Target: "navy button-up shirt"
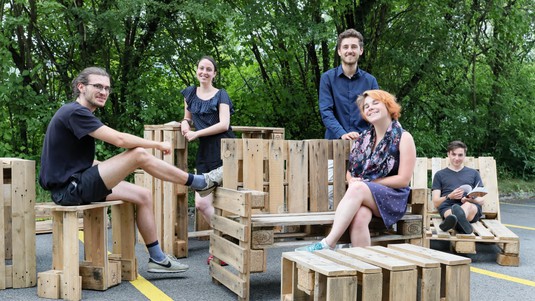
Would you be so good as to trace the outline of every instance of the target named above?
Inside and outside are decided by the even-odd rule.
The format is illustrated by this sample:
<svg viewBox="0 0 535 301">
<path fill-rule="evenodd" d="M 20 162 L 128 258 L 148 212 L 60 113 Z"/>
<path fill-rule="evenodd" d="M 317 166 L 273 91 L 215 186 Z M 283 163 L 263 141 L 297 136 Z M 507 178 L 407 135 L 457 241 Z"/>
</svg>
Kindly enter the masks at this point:
<svg viewBox="0 0 535 301">
<path fill-rule="evenodd" d="M 331 69 L 321 75 L 319 94 L 319 109 L 324 124 L 326 128 L 325 139 L 339 139 L 343 135 L 349 132 L 356 132 L 360 133 L 370 126 L 362 117 L 359 109 L 355 102 L 358 96 L 367 90 L 375 89 L 379 89 L 378 83 L 374 76 L 358 68 L 352 78 L 348 78 L 343 72 L 341 65 L 336 68 Z"/>
</svg>

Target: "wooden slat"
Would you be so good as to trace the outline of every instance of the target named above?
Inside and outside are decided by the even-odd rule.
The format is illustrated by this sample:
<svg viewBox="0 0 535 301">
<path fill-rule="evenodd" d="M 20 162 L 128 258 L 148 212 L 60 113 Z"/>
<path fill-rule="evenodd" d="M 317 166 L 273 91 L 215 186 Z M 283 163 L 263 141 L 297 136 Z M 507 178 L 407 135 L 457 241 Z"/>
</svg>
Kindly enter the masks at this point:
<svg viewBox="0 0 535 301">
<path fill-rule="evenodd" d="M 243 152 L 242 153 L 243 141 L 240 139 L 221 139 L 221 157 L 223 161 L 223 187 L 228 188 L 234 189 L 238 189 L 239 162 L 239 160 L 242 156 Z"/>
<path fill-rule="evenodd" d="M 38 207 L 42 207 L 51 211 L 52 212 L 56 211 L 60 212 L 64 212 L 81 211 L 90 209 L 106 207 L 110 206 L 123 204 L 124 202 L 120 200 L 116 200 L 118 201 L 95 202 L 86 205 L 74 206 L 64 206 L 56 205 L 52 203 L 38 204 L 34 206 Z"/>
<path fill-rule="evenodd" d="M 438 261 L 442 264 L 451 265 L 462 265 L 471 263 L 471 259 L 449 253 L 443 252 L 428 248 L 418 246 L 410 244 L 389 244 L 388 247 L 394 249 L 399 250 L 420 256 L 430 258 Z"/>
<path fill-rule="evenodd" d="M 341 249 L 338 251 L 344 254 L 383 268 L 387 269 L 391 271 L 399 271 L 415 269 L 416 265 L 407 261 L 391 257 L 374 251 L 369 249 L 361 248 L 358 247 L 356 248 Z"/>
<path fill-rule="evenodd" d="M 321 250 L 314 252 L 316 255 L 321 256 L 330 260 L 346 266 L 352 267 L 359 272 L 367 274 L 373 274 L 382 272 L 381 268 L 363 261 L 350 257 L 338 252 L 331 250 Z"/>
<path fill-rule="evenodd" d="M 243 145 L 243 172 L 244 180 L 243 178 L 244 187 L 242 188 L 263 191 L 263 179 L 264 173 L 263 169 L 264 151 L 264 142 L 267 140 L 257 139 L 245 139 Z"/>
<path fill-rule="evenodd" d="M 329 260 L 324 257 L 319 256 L 314 253 L 310 252 L 284 252 L 282 256 L 306 268 L 322 274 L 326 276 L 346 276 L 357 275 L 357 272 L 354 268 L 339 264 L 333 261 Z"/>
<path fill-rule="evenodd" d="M 507 228 L 497 220 L 493 220 L 485 219 L 481 221 L 484 225 L 488 227 L 489 231 L 495 235 L 495 236 L 501 240 L 517 240 L 519 239 L 517 235 L 513 232 Z"/>
<path fill-rule="evenodd" d="M 485 202 L 484 202 L 482 210 L 485 215 L 493 214 L 497 214 L 497 219 L 500 220 L 499 203 L 499 195 L 497 179 L 497 173 L 495 160 L 491 157 L 479 157 L 478 159 L 479 171 L 484 185 L 488 192 L 484 197 Z"/>
<path fill-rule="evenodd" d="M 245 216 L 246 212 L 246 206 L 247 206 L 245 194 L 251 192 L 246 192 L 238 191 L 221 187 L 214 190 L 215 198 L 214 196 L 213 206 L 218 209 L 221 209 L 240 216 Z"/>
<path fill-rule="evenodd" d="M 7 242 L 12 246 L 13 276 L 13 288 L 21 288 L 26 286 L 25 279 L 27 261 L 26 263 L 25 253 L 26 247 L 31 248 L 31 245 L 26 245 L 26 240 L 25 238 L 26 232 L 24 219 L 26 214 L 30 214 L 29 212 L 25 212 L 25 178 L 23 162 L 18 160 L 12 162 L 11 178 L 12 182 L 12 218 L 11 222 L 12 228 L 12 240 Z M 31 234 L 34 238 L 34 229 Z M 35 218 L 33 218 L 33 222 L 35 222 Z"/>
<path fill-rule="evenodd" d="M 494 239 L 495 236 L 479 221 L 471 224 L 476 234 L 483 239 Z"/>
<path fill-rule="evenodd" d="M 415 168 L 413 174 L 413 176 L 411 182 L 411 187 L 412 189 L 421 188 L 427 188 L 428 184 L 427 178 L 428 180 L 427 158 L 423 158 L 419 157 L 416 160 Z"/>
<path fill-rule="evenodd" d="M 350 141 L 338 139 L 334 140 L 331 140 L 333 145 L 333 209 L 336 209 L 340 201 L 343 197 L 345 193 L 347 188 L 346 177 L 346 162 L 348 159 L 350 145 Z"/>
<path fill-rule="evenodd" d="M 274 213 L 280 213 L 285 212 L 284 195 L 284 156 L 287 149 L 287 146 L 284 140 L 277 139 L 275 140 L 269 140 L 268 144 L 269 146 L 268 165 L 269 187 L 269 212 Z"/>
<path fill-rule="evenodd" d="M 308 210 L 307 198 L 308 194 L 307 192 L 308 184 L 308 147 L 306 141 L 288 141 L 287 179 L 288 184 L 287 195 L 287 208 L 288 212 L 307 212 Z"/>
<path fill-rule="evenodd" d="M 328 162 L 329 158 L 328 153 L 328 140 L 318 139 L 316 140 L 308 140 L 308 152 L 309 174 L 309 211 L 314 212 L 322 212 L 328 210 Z"/>
<path fill-rule="evenodd" d="M 367 249 L 372 249 L 373 251 L 385 254 L 389 256 L 397 258 L 416 264 L 417 266 L 425 268 L 440 267 L 440 263 L 436 260 L 411 254 L 394 249 L 381 246 L 371 246 Z"/>
<path fill-rule="evenodd" d="M 277 226 L 286 225 L 284 226 L 295 225 L 321 225 L 332 224 L 334 220 L 334 212 L 329 212 L 323 215 L 297 216 L 285 216 L 271 217 L 267 216 L 263 217 L 258 217 L 254 216 L 251 218 L 254 227 Z"/>
<path fill-rule="evenodd" d="M 442 221 L 443 220 L 439 217 L 434 217 L 436 218 L 432 218 L 433 223 L 435 227 L 435 231 L 436 231 L 438 237 L 445 238 L 452 236 L 449 233 L 449 232 L 442 231 L 439 226 Z"/>
<path fill-rule="evenodd" d="M 214 234 L 210 234 L 210 253 L 219 259 L 224 261 L 230 265 L 231 265 L 238 271 L 242 273 L 246 272 L 246 269 L 249 264 L 247 254 L 248 250 L 225 239 Z"/>
<path fill-rule="evenodd" d="M 249 287 L 249 281 L 245 281 L 238 276 L 229 271 L 225 268 L 219 265 L 211 263 L 210 268 L 210 276 L 225 286 L 240 297 L 245 298 L 246 293 Z"/>
<path fill-rule="evenodd" d="M 211 225 L 213 229 L 221 231 L 228 235 L 229 235 L 241 241 L 246 241 L 250 238 L 246 236 L 247 230 L 248 225 L 244 225 L 233 221 L 227 218 L 216 215 L 213 215 L 211 221 Z"/>
</svg>

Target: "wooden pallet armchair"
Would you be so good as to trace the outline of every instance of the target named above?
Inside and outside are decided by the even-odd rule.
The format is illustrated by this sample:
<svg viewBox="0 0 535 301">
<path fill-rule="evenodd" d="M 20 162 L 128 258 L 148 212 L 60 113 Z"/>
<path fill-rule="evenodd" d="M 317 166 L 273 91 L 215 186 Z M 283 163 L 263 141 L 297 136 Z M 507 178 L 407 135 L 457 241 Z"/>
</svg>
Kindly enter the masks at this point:
<svg viewBox="0 0 535 301">
<path fill-rule="evenodd" d="M 426 245 L 429 245 L 431 240 L 439 240 L 450 241 L 453 251 L 460 253 L 476 253 L 476 242 L 487 243 L 494 243 L 501 249 L 497 256 L 497 264 L 509 266 L 519 266 L 519 237 L 501 223 L 496 163 L 493 157 L 478 157 L 480 158 L 467 157 L 465 160 L 465 165 L 478 170 L 481 176 L 483 183 L 489 193 L 484 197 L 485 201 L 482 209 L 484 216 L 480 221 L 472 224 L 474 231 L 472 234 L 464 234 L 458 233 L 453 230 L 446 232 L 442 231 L 438 226 L 442 221 L 440 216 L 431 199 L 429 199 L 425 216 L 425 223 L 426 233 L 425 235 Z M 427 162 L 427 170 L 431 172 L 431 178 L 440 170 L 448 166 L 448 158 L 430 158 Z"/>
</svg>

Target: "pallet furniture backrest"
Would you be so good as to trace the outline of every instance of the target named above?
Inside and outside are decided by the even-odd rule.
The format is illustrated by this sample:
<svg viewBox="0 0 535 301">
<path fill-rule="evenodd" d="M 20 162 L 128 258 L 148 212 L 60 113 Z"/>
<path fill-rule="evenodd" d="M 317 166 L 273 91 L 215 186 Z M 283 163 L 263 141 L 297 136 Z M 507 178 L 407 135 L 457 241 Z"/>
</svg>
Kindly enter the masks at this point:
<svg viewBox="0 0 535 301">
<path fill-rule="evenodd" d="M 334 188 L 334 201 L 335 205 L 339 202 L 345 192 L 345 167 L 349 152 L 350 142 L 341 140 L 304 140 L 300 141 L 280 140 L 242 139 L 222 139 L 222 153 L 224 176 L 223 187 L 234 189 L 242 188 L 267 192 L 267 204 L 263 211 L 267 213 L 286 213 L 319 212 L 328 211 L 328 160 L 332 159 L 334 163 L 334 178 L 332 184 Z"/>
<path fill-rule="evenodd" d="M 489 193 L 484 198 L 485 202 L 482 209 L 483 213 L 487 219 L 490 218 L 500 220 L 499 196 L 497 178 L 497 174 L 496 163 L 493 157 L 481 157 L 477 158 L 471 157 L 467 157 L 465 160 L 465 166 L 478 170 L 481 176 L 484 185 Z M 430 158 L 428 161 L 428 168 L 431 172 L 431 180 L 430 185 L 435 174 L 440 170 L 447 167 L 450 161 L 446 158 Z M 437 209 L 435 208 L 431 199 L 429 199 L 428 208 L 430 213 L 438 213 Z"/>
<path fill-rule="evenodd" d="M 263 213 L 297 213 L 334 211 L 345 193 L 347 187 L 346 182 L 346 169 L 351 145 L 351 141 L 318 139 L 314 140 L 273 140 L 251 139 L 223 139 L 221 148 L 223 164 L 223 172 L 224 176 L 223 187 L 233 189 L 240 188 L 268 192 L 266 202 Z M 417 158 L 417 163 L 411 184 L 413 194 L 421 194 L 420 200 L 425 200 L 427 191 L 427 158 Z M 333 160 L 333 180 L 329 183 L 328 174 L 328 161 Z M 333 187 L 333 208 L 329 208 L 328 199 L 329 184 Z M 409 205 L 422 206 L 412 213 L 423 213 L 423 202 Z"/>
</svg>

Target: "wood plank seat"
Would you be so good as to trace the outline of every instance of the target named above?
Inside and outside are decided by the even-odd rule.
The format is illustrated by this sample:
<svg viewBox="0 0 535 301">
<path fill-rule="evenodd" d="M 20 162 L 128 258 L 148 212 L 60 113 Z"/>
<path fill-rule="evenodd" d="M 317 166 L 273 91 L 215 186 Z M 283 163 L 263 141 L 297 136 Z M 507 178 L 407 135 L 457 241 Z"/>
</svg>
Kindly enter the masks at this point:
<svg viewBox="0 0 535 301">
<path fill-rule="evenodd" d="M 74 300 L 80 300 L 82 296 L 82 289 L 105 290 L 119 283 L 123 280 L 135 280 L 137 276 L 137 261 L 135 255 L 135 231 L 134 208 L 132 204 L 121 201 L 110 201 L 78 206 L 60 206 L 53 204 L 43 204 L 41 209 L 51 210 L 53 221 L 52 234 L 53 238 L 52 251 L 52 270 L 38 273 L 38 296 L 44 298 Z M 79 263 L 78 213 L 83 211 L 84 229 L 84 260 Z M 107 209 L 111 205 L 112 215 L 112 231 L 113 243 L 112 254 L 108 254 L 108 244 Z"/>
<path fill-rule="evenodd" d="M 266 249 L 284 244 L 299 244 L 295 239 L 308 242 L 325 236 L 329 231 L 334 219 L 334 211 L 345 193 L 347 186 L 345 176 L 351 142 L 340 140 L 305 140 L 299 141 L 248 139 L 223 139 L 222 144 L 223 174 L 223 187 L 216 188 L 213 202 L 216 212 L 210 224 L 214 230 L 210 237 L 210 253 L 217 259 L 211 262 L 211 275 L 215 281 L 222 283 L 235 292 L 240 300 L 249 300 L 250 273 L 266 271 Z M 413 185 L 407 213 L 392 229 L 386 229 L 380 218 L 371 222 L 372 243 L 377 244 L 392 242 L 407 242 L 421 245 L 423 241 L 422 216 L 428 193 L 427 182 L 419 187 Z M 334 160 L 334 178 L 332 182 L 328 181 L 328 160 Z M 236 269 L 238 273 L 233 273 L 228 269 L 220 266 L 217 260 L 222 260 Z M 329 186 L 333 187 L 334 200 L 330 210 L 328 195 Z"/>
<path fill-rule="evenodd" d="M 476 243 L 494 243 L 501 249 L 497 256 L 497 263 L 501 265 L 510 266 L 519 266 L 519 253 L 520 241 L 518 236 L 501 223 L 496 163 L 493 157 L 467 157 L 464 164 L 479 171 L 484 185 L 488 189 L 488 194 L 483 197 L 485 201 L 482 210 L 484 217 L 479 221 L 472 224 L 474 232 L 470 235 L 458 233 L 454 230 L 444 232 L 438 227 L 443 220 L 440 216 L 431 199 L 428 200 L 424 221 L 425 225 L 425 245 L 429 246 L 431 240 L 441 240 L 451 242 L 451 246 L 454 252 L 472 254 L 476 253 Z M 427 160 L 426 168 L 428 173 L 433 177 L 436 172 L 448 166 L 449 162 L 446 158 L 431 158 Z"/>
</svg>

